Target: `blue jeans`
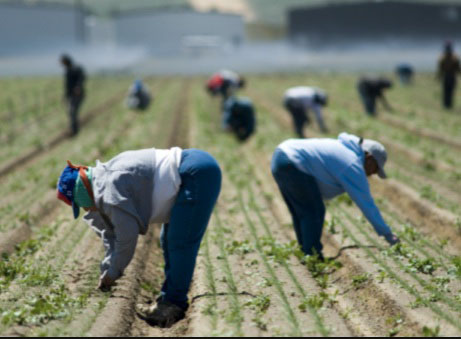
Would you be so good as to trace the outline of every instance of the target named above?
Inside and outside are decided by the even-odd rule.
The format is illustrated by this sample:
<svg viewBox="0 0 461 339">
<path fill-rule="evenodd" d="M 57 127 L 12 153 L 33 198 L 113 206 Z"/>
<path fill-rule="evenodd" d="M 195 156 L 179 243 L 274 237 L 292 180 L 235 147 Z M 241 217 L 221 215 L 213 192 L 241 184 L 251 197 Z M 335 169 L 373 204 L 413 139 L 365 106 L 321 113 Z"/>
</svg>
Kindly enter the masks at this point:
<svg viewBox="0 0 461 339">
<path fill-rule="evenodd" d="M 163 225 L 161 236 L 161 242 L 163 250 L 165 263 L 165 280 L 162 288 L 161 299 L 175 304 L 186 310 L 188 306 L 187 294 L 191 283 L 199 248 L 221 188 L 221 172 L 218 164 L 214 158 L 206 152 L 199 150 L 190 149 L 183 150 L 179 172 L 182 182 L 175 203 L 172 208 L 170 222 Z"/>
<path fill-rule="evenodd" d="M 275 180 L 288 207 L 292 217 L 294 227 L 298 242 L 306 255 L 311 255 L 315 252 L 321 255 L 323 247 L 320 241 L 326 212 L 322 197 L 315 178 L 299 170 L 282 150 L 276 149 L 272 158 L 271 169 Z"/>
</svg>

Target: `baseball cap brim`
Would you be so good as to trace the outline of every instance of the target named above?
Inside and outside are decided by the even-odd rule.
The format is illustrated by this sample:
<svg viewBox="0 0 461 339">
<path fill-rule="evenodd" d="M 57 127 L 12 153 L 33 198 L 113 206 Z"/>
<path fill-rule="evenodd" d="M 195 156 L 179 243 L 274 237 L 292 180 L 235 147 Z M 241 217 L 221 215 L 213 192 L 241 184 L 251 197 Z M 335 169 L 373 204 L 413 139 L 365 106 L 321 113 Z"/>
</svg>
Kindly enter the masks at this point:
<svg viewBox="0 0 461 339">
<path fill-rule="evenodd" d="M 72 206 L 74 217 L 74 219 L 77 219 L 79 216 L 80 207 L 74 202 L 72 202 Z"/>
<path fill-rule="evenodd" d="M 387 178 L 387 174 L 385 172 L 383 168 L 379 167 L 378 172 L 378 176 L 383 179 L 386 179 Z"/>
</svg>

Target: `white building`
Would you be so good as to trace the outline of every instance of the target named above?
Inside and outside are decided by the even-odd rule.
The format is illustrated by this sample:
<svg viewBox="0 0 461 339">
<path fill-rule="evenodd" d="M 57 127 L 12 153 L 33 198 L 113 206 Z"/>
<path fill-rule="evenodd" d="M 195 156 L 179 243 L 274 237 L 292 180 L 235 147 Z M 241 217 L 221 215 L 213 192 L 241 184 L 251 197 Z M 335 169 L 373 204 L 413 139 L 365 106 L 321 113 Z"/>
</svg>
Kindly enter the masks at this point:
<svg viewBox="0 0 461 339">
<path fill-rule="evenodd" d="M 84 11 L 77 7 L 54 4 L 33 3 L 18 1 L 8 1 L 4 2 L 0 2 L 0 55 L 15 55 L 34 52 L 60 51 L 80 45 L 84 42 L 85 36 L 84 19 L 85 15 Z"/>
<path fill-rule="evenodd" d="M 143 47 L 152 53 L 173 54 L 184 51 L 191 52 L 200 52 L 205 50 L 226 48 L 228 46 L 236 46 L 243 42 L 245 33 L 244 22 L 242 17 L 238 15 L 213 12 L 204 13 L 186 9 L 178 10 L 150 10 L 125 12 L 114 15 L 115 36 L 119 47 Z"/>
</svg>

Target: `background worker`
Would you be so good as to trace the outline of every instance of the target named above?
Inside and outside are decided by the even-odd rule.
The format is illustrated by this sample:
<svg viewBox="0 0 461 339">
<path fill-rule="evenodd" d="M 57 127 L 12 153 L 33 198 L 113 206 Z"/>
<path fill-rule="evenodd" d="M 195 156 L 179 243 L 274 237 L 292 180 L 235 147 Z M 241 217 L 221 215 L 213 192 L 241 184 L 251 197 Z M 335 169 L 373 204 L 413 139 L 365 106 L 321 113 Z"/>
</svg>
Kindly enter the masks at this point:
<svg viewBox="0 0 461 339">
<path fill-rule="evenodd" d="M 384 237 L 391 245 L 400 242 L 383 219 L 371 195 L 367 177 L 377 173 L 382 178 L 387 178 L 383 168 L 387 158 L 386 150 L 380 143 L 345 133 L 341 133 L 337 139 L 289 139 L 278 146 L 273 155 L 271 167 L 272 173 L 291 214 L 296 235 L 303 252 L 307 255 L 312 255 L 316 253 L 323 259 L 322 252 L 321 236 L 326 212 L 323 200 L 332 198 L 346 192 L 362 211 L 379 235 Z"/>
<path fill-rule="evenodd" d="M 207 82 L 206 87 L 209 93 L 214 96 L 220 94 L 224 100 L 231 96 L 235 94 L 237 90 L 242 88 L 246 86 L 246 81 L 243 77 L 232 71 L 228 70 L 221 70 L 213 75 Z"/>
<path fill-rule="evenodd" d="M 457 81 L 457 76 L 461 73 L 460 64 L 458 56 L 454 54 L 452 42 L 446 42 L 444 49 L 444 54 L 440 58 L 438 64 L 438 70 L 437 74 L 442 83 L 443 101 L 443 107 L 450 110 L 453 106 L 453 98 L 456 87 Z"/>
<path fill-rule="evenodd" d="M 395 71 L 401 83 L 405 85 L 409 85 L 412 81 L 414 73 L 414 69 L 413 68 L 410 64 L 406 63 L 402 63 L 398 65 L 397 66 Z"/>
<path fill-rule="evenodd" d="M 223 127 L 225 130 L 233 132 L 239 141 L 245 141 L 254 133 L 256 126 L 255 110 L 252 101 L 248 98 L 231 96 L 223 103 Z"/>
<path fill-rule="evenodd" d="M 184 317 L 189 305 L 187 295 L 191 282 L 201 241 L 220 191 L 221 181 L 221 174 L 219 166 L 213 157 L 204 151 L 193 149 L 184 150 L 176 147 L 167 150 L 149 149 L 123 152 L 106 163 L 97 162 L 95 167 L 74 166 L 69 162 L 67 167 L 63 170 L 58 183 L 58 198 L 73 206 L 74 217 L 78 218 L 80 206 L 89 212 L 83 217 L 102 240 L 106 252 L 100 266 L 101 274 L 98 288 L 104 290 L 109 289 L 122 275 L 133 257 L 139 236 L 147 233 L 149 223 L 163 223 L 161 239 L 165 263 L 165 279 L 160 296 L 154 309 L 145 314 L 145 319 L 149 324 L 164 327 L 168 327 Z"/>
<path fill-rule="evenodd" d="M 380 99 L 383 105 L 388 111 L 392 111 L 392 108 L 384 95 L 384 91 L 392 87 L 392 83 L 389 79 L 382 77 L 363 77 L 359 79 L 357 86 L 362 102 L 367 113 L 371 116 L 376 115 L 376 103 L 377 99 Z"/>
<path fill-rule="evenodd" d="M 78 134 L 79 129 L 78 114 L 85 95 L 84 91 L 85 75 L 84 71 L 82 67 L 74 63 L 70 56 L 64 54 L 61 56 L 60 61 L 65 70 L 65 97 L 68 107 L 68 112 L 70 120 L 71 135 L 74 136 Z"/>
<path fill-rule="evenodd" d="M 327 105 L 328 99 L 327 95 L 323 90 L 312 87 L 299 86 L 297 87 L 290 88 L 285 92 L 284 99 L 284 106 L 290 113 L 292 115 L 294 128 L 297 135 L 301 138 L 305 138 L 304 129 L 304 125 L 309 123 L 309 119 L 308 114 L 309 110 L 313 111 L 320 129 L 324 134 L 328 131 L 323 118 L 322 107 Z"/>
<path fill-rule="evenodd" d="M 146 110 L 149 105 L 151 100 L 151 96 L 148 90 L 141 80 L 138 79 L 134 82 L 129 91 L 128 98 L 127 96 L 126 103 L 128 108 L 138 110 Z"/>
</svg>

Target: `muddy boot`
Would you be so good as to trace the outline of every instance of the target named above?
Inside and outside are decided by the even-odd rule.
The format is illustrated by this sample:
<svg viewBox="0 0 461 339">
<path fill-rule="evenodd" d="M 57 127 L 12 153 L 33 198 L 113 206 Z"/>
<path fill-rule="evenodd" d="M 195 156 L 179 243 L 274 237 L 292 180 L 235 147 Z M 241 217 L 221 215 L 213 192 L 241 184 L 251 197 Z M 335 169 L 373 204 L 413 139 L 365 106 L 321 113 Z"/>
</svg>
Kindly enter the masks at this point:
<svg viewBox="0 0 461 339">
<path fill-rule="evenodd" d="M 156 326 L 164 328 L 170 327 L 178 321 L 185 317 L 185 312 L 183 309 L 176 305 L 167 301 L 159 301 L 154 309 L 150 313 L 145 316 L 145 319 L 148 324 L 152 326 Z"/>
</svg>

